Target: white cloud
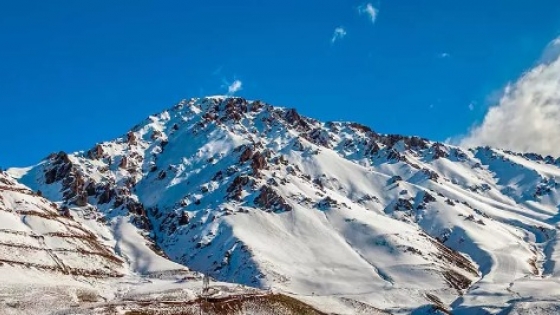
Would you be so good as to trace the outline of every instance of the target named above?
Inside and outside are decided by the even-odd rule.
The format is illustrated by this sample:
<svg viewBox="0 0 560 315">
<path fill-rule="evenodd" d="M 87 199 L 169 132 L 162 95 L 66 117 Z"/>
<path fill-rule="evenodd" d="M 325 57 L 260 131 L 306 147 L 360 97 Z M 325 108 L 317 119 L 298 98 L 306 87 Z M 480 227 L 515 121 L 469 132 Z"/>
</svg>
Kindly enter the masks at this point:
<svg viewBox="0 0 560 315">
<path fill-rule="evenodd" d="M 472 101 L 470 104 L 469 102 L 468 109 L 471 111 L 475 110 L 474 109 L 475 105 Z"/>
<path fill-rule="evenodd" d="M 338 40 L 343 39 L 347 34 L 346 30 L 342 27 L 338 27 L 336 28 L 335 28 L 331 42 L 333 44 Z"/>
<path fill-rule="evenodd" d="M 241 90 L 242 90 L 242 81 L 238 80 L 236 80 L 227 86 L 228 90 L 228 95 L 232 95 Z"/>
<path fill-rule="evenodd" d="M 446 52 L 444 52 L 442 53 L 438 55 L 440 56 L 438 57 L 443 58 L 448 58 L 452 56 L 448 53 Z"/>
<path fill-rule="evenodd" d="M 377 16 L 379 11 L 370 3 L 365 3 L 367 4 L 362 5 L 359 7 L 358 8 L 358 12 L 361 14 L 367 14 L 370 19 L 372 23 L 375 23 Z"/>
<path fill-rule="evenodd" d="M 468 134 L 458 141 L 462 145 L 470 146 L 481 145 L 488 145 L 517 151 L 530 152 L 560 156 L 560 39 L 556 39 L 547 47 L 539 64 L 521 76 L 517 82 L 508 84 L 497 104 L 489 109 L 481 124 L 473 127 Z"/>
</svg>

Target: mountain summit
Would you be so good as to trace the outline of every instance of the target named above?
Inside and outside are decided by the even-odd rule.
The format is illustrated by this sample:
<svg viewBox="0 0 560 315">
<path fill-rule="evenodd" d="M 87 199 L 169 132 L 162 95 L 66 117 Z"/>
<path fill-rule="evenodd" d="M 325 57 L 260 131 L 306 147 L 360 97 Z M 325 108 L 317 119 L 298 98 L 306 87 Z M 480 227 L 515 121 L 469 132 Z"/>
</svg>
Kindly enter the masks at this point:
<svg viewBox="0 0 560 315">
<path fill-rule="evenodd" d="M 216 96 L 182 101 L 172 108 L 149 117 L 121 137 L 75 153 L 55 152 L 33 167 L 8 170 L 8 174 L 44 197 L 94 231 L 102 231 L 114 243 L 106 258 L 109 272 L 118 272 L 117 260 L 124 260 L 132 273 L 154 278 L 188 270 L 204 273 L 218 280 L 289 294 L 324 311 L 352 314 L 397 313 L 409 314 L 495 312 L 518 314 L 536 307 L 553 314 L 559 305 L 555 291 L 560 288 L 557 225 L 560 220 L 560 159 L 483 147 L 469 149 L 452 146 L 417 137 L 380 134 L 361 124 L 344 122 L 322 122 L 300 115 L 297 111 L 237 97 Z"/>
</svg>

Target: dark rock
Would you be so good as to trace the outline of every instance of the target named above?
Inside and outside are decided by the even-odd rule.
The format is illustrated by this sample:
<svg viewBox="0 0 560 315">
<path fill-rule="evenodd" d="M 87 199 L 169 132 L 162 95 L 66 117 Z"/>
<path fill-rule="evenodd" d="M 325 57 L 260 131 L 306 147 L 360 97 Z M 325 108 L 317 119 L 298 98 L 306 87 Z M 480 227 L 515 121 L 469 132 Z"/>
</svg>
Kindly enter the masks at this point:
<svg viewBox="0 0 560 315">
<path fill-rule="evenodd" d="M 425 192 L 422 200 L 425 203 L 435 202 L 436 200 L 436 198 L 432 196 L 432 195 L 427 192 Z"/>
<path fill-rule="evenodd" d="M 392 177 L 387 181 L 388 186 L 389 185 L 390 185 L 404 180 L 403 179 L 401 176 L 397 175 L 396 175 Z"/>
<path fill-rule="evenodd" d="M 124 169 L 128 168 L 128 158 L 125 156 L 123 156 L 120 161 L 119 166 L 119 167 Z"/>
<path fill-rule="evenodd" d="M 74 204 L 81 207 L 86 206 L 88 203 L 88 197 L 86 192 L 84 191 L 80 193 L 76 196 L 74 203 Z"/>
<path fill-rule="evenodd" d="M 330 197 L 328 196 L 326 197 L 317 203 L 316 207 L 323 210 L 334 207 L 338 205 L 338 202 Z"/>
<path fill-rule="evenodd" d="M 190 218 L 187 212 L 183 212 L 180 217 L 179 220 L 178 224 L 182 226 L 188 224 L 190 220 Z"/>
<path fill-rule="evenodd" d="M 259 151 L 257 151 L 253 156 L 251 166 L 253 170 L 253 173 L 257 173 L 260 170 L 266 169 L 267 167 L 267 163 L 265 155 L 263 154 Z"/>
<path fill-rule="evenodd" d="M 162 132 L 158 130 L 154 130 L 152 134 L 151 135 L 151 139 L 154 140 L 161 138 L 162 138 L 163 133 Z"/>
<path fill-rule="evenodd" d="M 372 132 L 374 131 L 369 127 L 358 123 L 350 123 L 349 126 L 354 129 L 365 133 Z"/>
<path fill-rule="evenodd" d="M 400 154 L 397 150 L 393 149 L 391 149 L 387 151 L 387 158 L 388 160 L 405 161 L 406 159 L 406 157 L 405 156 Z"/>
<path fill-rule="evenodd" d="M 445 151 L 445 146 L 439 143 L 434 143 L 432 146 L 433 152 L 434 150 L 433 159 L 446 158 L 449 156 L 446 150 Z"/>
<path fill-rule="evenodd" d="M 130 145 L 136 145 L 137 143 L 137 138 L 135 134 L 131 131 L 130 130 L 127 134 L 127 143 Z"/>
<path fill-rule="evenodd" d="M 307 134 L 306 135 L 306 139 L 315 144 L 321 146 L 325 147 L 330 148 L 330 144 L 329 143 L 331 139 L 329 133 L 325 130 L 321 128 L 315 128 Z"/>
<path fill-rule="evenodd" d="M 434 171 L 425 168 L 420 171 L 425 174 L 429 179 L 437 182 L 438 178 L 439 180 L 439 175 Z"/>
<path fill-rule="evenodd" d="M 129 212 L 139 215 L 144 216 L 146 215 L 146 212 L 144 207 L 142 203 L 132 200 L 129 199 L 127 202 L 126 207 L 127 208 Z"/>
<path fill-rule="evenodd" d="M 115 191 L 112 189 L 111 188 L 109 184 L 107 184 L 103 187 L 103 191 L 101 194 L 98 199 L 98 203 L 101 204 L 105 204 L 111 201 L 115 194 Z"/>
<path fill-rule="evenodd" d="M 396 203 L 395 206 L 395 210 L 400 211 L 409 211 L 413 209 L 413 206 L 409 199 L 399 198 Z"/>
<path fill-rule="evenodd" d="M 293 210 L 292 206 L 287 203 L 282 196 L 281 196 L 272 188 L 266 185 L 264 185 L 260 190 L 260 194 L 254 201 L 256 205 L 264 209 L 273 211 L 277 210 L 284 211 L 291 211 Z"/>
<path fill-rule="evenodd" d="M 378 153 L 380 149 L 379 145 L 374 141 L 370 140 L 365 146 L 365 155 L 369 156 L 374 155 Z"/>
<path fill-rule="evenodd" d="M 234 179 L 232 183 L 227 189 L 228 195 L 232 198 L 239 200 L 244 186 L 248 185 L 250 181 L 249 177 L 245 175 L 239 175 Z"/>
<path fill-rule="evenodd" d="M 96 186 L 93 181 L 90 181 L 86 187 L 85 190 L 88 196 L 94 196 L 96 193 Z"/>
<path fill-rule="evenodd" d="M 103 148 L 100 144 L 96 144 L 96 145 L 93 149 L 89 150 L 87 154 L 90 159 L 100 159 L 104 156 L 104 152 Z"/>
<path fill-rule="evenodd" d="M 408 137 L 404 139 L 406 145 L 410 148 L 412 148 L 418 150 L 426 149 L 428 146 L 428 140 L 414 136 L 412 137 Z"/>
<path fill-rule="evenodd" d="M 212 179 L 213 181 L 217 181 L 223 179 L 223 173 L 222 171 L 218 171 L 213 177 Z"/>
<path fill-rule="evenodd" d="M 250 147 L 246 146 L 245 150 L 243 152 L 240 157 L 240 163 L 242 163 L 250 159 L 253 155 L 253 151 Z"/>
<path fill-rule="evenodd" d="M 60 214 L 63 216 L 67 218 L 71 218 L 71 215 L 70 210 L 67 205 L 63 206 L 60 210 Z"/>
</svg>

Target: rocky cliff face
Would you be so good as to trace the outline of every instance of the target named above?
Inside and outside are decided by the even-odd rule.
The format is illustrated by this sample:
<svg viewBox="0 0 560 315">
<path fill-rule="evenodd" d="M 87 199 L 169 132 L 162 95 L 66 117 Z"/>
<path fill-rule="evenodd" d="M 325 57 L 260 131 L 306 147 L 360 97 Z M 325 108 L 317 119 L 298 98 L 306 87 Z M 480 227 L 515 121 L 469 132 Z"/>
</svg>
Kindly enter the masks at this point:
<svg viewBox="0 0 560 315">
<path fill-rule="evenodd" d="M 168 110 L 150 117 L 118 139 L 97 144 L 87 151 L 53 154 L 35 166 L 24 170 L 9 170 L 23 182 L 68 209 L 92 209 L 99 224 L 111 224 L 124 218 L 133 224 L 152 246 L 174 261 L 222 280 L 266 288 L 271 287 L 299 295 L 340 297 L 390 310 L 421 308 L 422 304 L 433 304 L 442 309 L 469 310 L 479 307 L 493 308 L 474 296 L 496 297 L 521 296 L 531 284 L 556 275 L 558 206 L 559 202 L 560 160 L 531 154 L 521 154 L 490 148 L 459 148 L 416 137 L 379 134 L 357 123 L 323 122 L 301 116 L 296 110 L 275 107 L 260 101 L 249 101 L 242 98 L 212 97 L 183 101 Z"/>
</svg>

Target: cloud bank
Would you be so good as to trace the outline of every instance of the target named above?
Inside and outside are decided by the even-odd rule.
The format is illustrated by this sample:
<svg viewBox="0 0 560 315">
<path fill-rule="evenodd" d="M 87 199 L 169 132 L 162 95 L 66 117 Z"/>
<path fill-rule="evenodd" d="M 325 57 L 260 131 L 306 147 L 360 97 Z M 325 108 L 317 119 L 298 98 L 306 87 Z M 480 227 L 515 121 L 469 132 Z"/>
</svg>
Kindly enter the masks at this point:
<svg viewBox="0 0 560 315">
<path fill-rule="evenodd" d="M 560 156 L 560 38 L 550 43 L 544 53 L 538 65 L 523 75 L 515 82 L 508 85 L 505 89 L 503 95 L 497 104 L 489 109 L 481 124 L 472 128 L 467 135 L 458 141 L 461 145 L 467 146 L 488 145 L 511 150 L 525 152 L 534 152 L 547 155 Z"/>
</svg>

